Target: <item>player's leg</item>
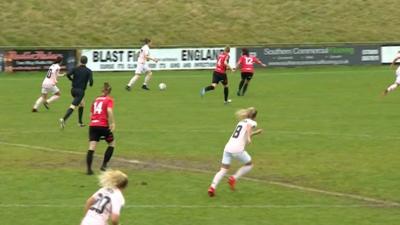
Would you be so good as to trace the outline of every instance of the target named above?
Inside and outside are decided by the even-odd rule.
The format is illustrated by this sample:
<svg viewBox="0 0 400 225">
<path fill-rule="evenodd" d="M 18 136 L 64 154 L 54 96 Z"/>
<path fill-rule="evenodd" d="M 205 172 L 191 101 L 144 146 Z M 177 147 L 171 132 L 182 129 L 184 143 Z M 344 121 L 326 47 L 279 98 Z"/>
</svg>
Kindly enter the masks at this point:
<svg viewBox="0 0 400 225">
<path fill-rule="evenodd" d="M 99 142 L 101 135 L 100 131 L 98 127 L 89 127 L 89 146 L 86 157 L 87 170 L 87 174 L 90 175 L 94 174 L 92 169 L 92 165 L 94 153 L 96 148 L 97 142 Z"/>
<path fill-rule="evenodd" d="M 74 98 L 71 105 L 70 106 L 67 110 L 63 118 L 60 119 L 60 124 L 61 128 L 65 128 L 65 124 L 68 119 L 72 114 L 76 107 L 81 103 L 84 96 L 84 91 L 81 89 L 77 89 L 73 88 L 71 91 L 71 94 Z"/>
<path fill-rule="evenodd" d="M 245 165 L 241 166 L 234 175 L 229 177 L 229 181 L 228 182 L 231 188 L 231 190 L 234 190 L 235 188 L 236 181 L 241 177 L 246 174 L 253 168 L 253 164 L 251 158 L 251 156 L 245 151 L 234 156 Z"/>
<path fill-rule="evenodd" d="M 245 80 L 242 92 L 242 96 L 244 96 L 247 90 L 249 83 L 252 78 L 252 75 L 248 75 Z"/>
<path fill-rule="evenodd" d="M 220 169 L 215 175 L 209 188 L 208 191 L 209 196 L 212 197 L 215 195 L 215 191 L 218 185 L 228 171 L 230 167 L 230 165 L 232 158 L 232 154 L 227 152 L 224 152 L 223 154 L 222 163 Z"/>
<path fill-rule="evenodd" d="M 214 71 L 213 73 L 211 85 L 208 86 L 201 89 L 200 92 L 201 97 L 203 97 L 206 92 L 210 91 L 215 89 L 217 85 L 220 81 L 220 80 L 217 73 Z"/>
<path fill-rule="evenodd" d="M 383 95 L 387 95 L 390 92 L 395 90 L 400 84 L 400 72 L 399 68 L 396 72 L 396 79 L 394 83 L 389 86 L 384 90 Z"/>
<path fill-rule="evenodd" d="M 229 94 L 228 79 L 226 75 L 225 74 L 223 81 L 222 79 L 222 83 L 224 87 L 224 103 L 226 104 L 231 102 L 231 99 L 228 99 Z"/>
<path fill-rule="evenodd" d="M 131 88 L 136 82 L 140 77 L 140 76 L 143 72 L 144 66 L 143 64 L 137 64 L 137 67 L 135 71 L 135 75 L 131 78 L 126 87 L 126 90 L 129 91 L 131 90 Z"/>
<path fill-rule="evenodd" d="M 82 119 L 83 118 L 83 114 L 85 105 L 84 99 L 83 98 L 79 105 L 78 110 L 78 124 L 80 127 L 84 127 L 85 126 Z"/>
<path fill-rule="evenodd" d="M 241 91 L 244 83 L 245 81 L 245 77 L 244 73 L 241 73 L 241 81 L 240 81 L 238 89 L 237 94 L 239 97 L 241 95 Z"/>
<path fill-rule="evenodd" d="M 105 139 L 108 144 L 108 146 L 104 154 L 104 157 L 102 165 L 100 169 L 100 170 L 105 171 L 107 168 L 107 166 L 113 154 L 113 153 L 115 146 L 115 142 L 114 137 L 112 132 L 108 130 L 107 132 L 107 136 L 106 134 Z"/>
<path fill-rule="evenodd" d="M 148 84 L 152 77 L 152 72 L 147 65 L 145 65 L 143 70 L 144 70 L 146 74 L 144 82 L 142 86 L 142 89 L 149 90 L 148 85 Z"/>
<path fill-rule="evenodd" d="M 46 101 L 47 96 L 47 92 L 45 88 L 42 88 L 42 93 L 39 98 L 38 98 L 34 104 L 33 109 L 32 107 L 32 112 L 37 112 L 37 110 L 41 104 L 45 101 Z"/>
<path fill-rule="evenodd" d="M 51 89 L 52 94 L 53 92 L 53 96 L 51 96 L 48 100 L 43 103 L 46 108 L 48 108 L 48 104 L 49 104 L 59 99 L 61 95 L 59 88 L 57 86 L 53 86 Z"/>
</svg>

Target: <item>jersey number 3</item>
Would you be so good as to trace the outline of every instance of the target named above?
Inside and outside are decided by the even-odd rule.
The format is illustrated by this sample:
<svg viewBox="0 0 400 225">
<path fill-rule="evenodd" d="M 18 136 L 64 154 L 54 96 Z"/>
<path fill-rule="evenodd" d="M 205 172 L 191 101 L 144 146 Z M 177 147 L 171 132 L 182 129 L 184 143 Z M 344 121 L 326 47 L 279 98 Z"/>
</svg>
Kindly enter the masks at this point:
<svg viewBox="0 0 400 225">
<path fill-rule="evenodd" d="M 239 127 L 238 125 L 234 132 L 232 136 L 234 138 L 238 138 L 243 127 L 241 126 L 243 125 L 239 125 Z"/>
</svg>

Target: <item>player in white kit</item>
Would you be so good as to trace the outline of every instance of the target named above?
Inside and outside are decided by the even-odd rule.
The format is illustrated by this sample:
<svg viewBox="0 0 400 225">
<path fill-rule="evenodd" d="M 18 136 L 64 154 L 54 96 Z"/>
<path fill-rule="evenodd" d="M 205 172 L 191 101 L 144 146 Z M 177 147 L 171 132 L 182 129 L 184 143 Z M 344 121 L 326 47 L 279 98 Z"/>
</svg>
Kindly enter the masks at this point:
<svg viewBox="0 0 400 225">
<path fill-rule="evenodd" d="M 383 95 L 387 95 L 390 92 L 396 89 L 400 84 L 400 65 L 396 70 L 396 78 L 395 82 L 388 87 L 384 90 Z M 392 68 L 398 60 L 400 59 L 400 52 L 399 50 L 396 56 L 392 62 L 391 65 Z"/>
<path fill-rule="evenodd" d="M 150 39 L 146 38 L 143 40 L 144 44 L 140 50 L 139 57 L 138 55 L 137 67 L 135 71 L 135 75 L 133 76 L 127 85 L 126 88 L 127 91 L 130 91 L 135 82 L 139 79 L 141 74 L 145 73 L 146 74 L 144 82 L 142 86 L 142 89 L 147 90 L 149 90 L 148 86 L 147 86 L 152 76 L 152 72 L 149 67 L 147 63 L 147 61 L 151 60 L 155 62 L 156 64 L 159 60 L 150 56 L 150 49 L 152 42 Z"/>
<path fill-rule="evenodd" d="M 99 176 L 99 182 L 102 187 L 95 193 L 86 201 L 85 210 L 85 216 L 81 222 L 81 225 L 107 225 L 110 219 L 112 225 L 119 225 L 119 219 L 122 207 L 124 206 L 125 202 L 122 192 L 128 185 L 128 179 L 127 175 L 122 172 L 118 170 L 108 170 Z"/>
<path fill-rule="evenodd" d="M 50 66 L 45 78 L 42 84 L 41 96 L 37 99 L 33 107 L 32 112 L 37 112 L 39 107 L 42 103 L 48 110 L 49 108 L 49 104 L 55 101 L 60 98 L 60 91 L 58 87 L 56 86 L 57 82 L 57 78 L 60 76 L 64 76 L 64 74 L 60 74 L 60 65 L 62 61 L 62 57 L 58 56 L 53 64 Z M 53 95 L 47 101 L 47 97 L 48 93 L 52 93 Z"/>
<path fill-rule="evenodd" d="M 251 142 L 251 137 L 261 133 L 263 129 L 256 129 L 257 123 L 255 119 L 257 115 L 257 110 L 253 107 L 251 107 L 246 109 L 242 109 L 236 112 L 239 122 L 224 149 L 221 168 L 219 172 L 217 172 L 212 181 L 211 185 L 208 190 L 208 195 L 211 197 L 215 196 L 215 191 L 218 184 L 229 170 L 232 159 L 236 159 L 245 164 L 232 176 L 230 176 L 228 182 L 232 191 L 233 189 L 234 191 L 236 182 L 240 177 L 247 173 L 251 170 L 253 166 L 252 161 L 250 156 L 245 149 L 245 146 Z"/>
</svg>

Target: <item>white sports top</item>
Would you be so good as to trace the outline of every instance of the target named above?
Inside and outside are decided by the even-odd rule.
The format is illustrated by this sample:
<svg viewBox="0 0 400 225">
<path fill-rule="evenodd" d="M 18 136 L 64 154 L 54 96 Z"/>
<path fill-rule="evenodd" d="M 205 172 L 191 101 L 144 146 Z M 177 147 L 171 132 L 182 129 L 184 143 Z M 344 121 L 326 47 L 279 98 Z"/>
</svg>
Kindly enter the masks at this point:
<svg viewBox="0 0 400 225">
<path fill-rule="evenodd" d="M 111 214 L 120 215 L 121 208 L 124 206 L 125 202 L 124 198 L 120 190 L 118 189 L 104 188 L 100 188 L 92 197 L 96 199 L 95 203 L 89 209 L 82 221 L 81 225 L 108 225 L 108 220 Z"/>
<path fill-rule="evenodd" d="M 257 122 L 253 120 L 249 119 L 244 119 L 238 123 L 235 129 L 228 142 L 225 146 L 224 151 L 227 152 L 234 153 L 238 153 L 244 151 L 247 143 L 247 126 L 250 125 L 252 129 L 256 128 L 257 124 Z"/>
<path fill-rule="evenodd" d="M 146 55 L 147 57 L 150 53 L 149 49 L 150 51 L 150 49 L 148 45 L 147 44 L 143 46 L 142 47 L 140 51 L 138 59 L 138 63 L 145 64 L 147 60 L 146 59 Z"/>
<path fill-rule="evenodd" d="M 42 86 L 45 87 L 50 87 L 56 85 L 58 76 L 59 76 L 60 69 L 60 65 L 58 64 L 52 64 L 49 68 L 49 69 L 44 80 L 43 81 Z"/>
</svg>

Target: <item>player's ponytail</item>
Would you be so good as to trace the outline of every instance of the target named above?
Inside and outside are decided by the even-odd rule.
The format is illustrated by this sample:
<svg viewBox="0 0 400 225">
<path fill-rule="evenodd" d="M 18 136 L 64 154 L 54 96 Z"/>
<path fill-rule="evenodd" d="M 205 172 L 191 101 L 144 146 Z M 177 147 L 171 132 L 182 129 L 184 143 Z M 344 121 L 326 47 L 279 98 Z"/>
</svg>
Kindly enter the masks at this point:
<svg viewBox="0 0 400 225">
<path fill-rule="evenodd" d="M 108 170 L 100 175 L 99 178 L 99 185 L 105 188 L 114 188 L 125 189 L 128 184 L 128 176 L 124 173 L 118 170 Z"/>
<path fill-rule="evenodd" d="M 148 44 L 152 41 L 148 38 L 143 38 L 145 39 L 139 40 L 145 44 Z"/>
<path fill-rule="evenodd" d="M 248 118 L 253 119 L 257 116 L 257 110 L 253 107 L 248 107 L 250 108 L 242 109 L 238 110 L 235 114 L 238 119 L 241 120 Z"/>
</svg>

